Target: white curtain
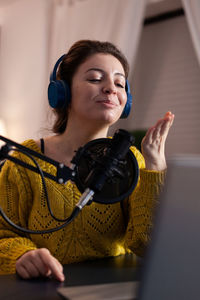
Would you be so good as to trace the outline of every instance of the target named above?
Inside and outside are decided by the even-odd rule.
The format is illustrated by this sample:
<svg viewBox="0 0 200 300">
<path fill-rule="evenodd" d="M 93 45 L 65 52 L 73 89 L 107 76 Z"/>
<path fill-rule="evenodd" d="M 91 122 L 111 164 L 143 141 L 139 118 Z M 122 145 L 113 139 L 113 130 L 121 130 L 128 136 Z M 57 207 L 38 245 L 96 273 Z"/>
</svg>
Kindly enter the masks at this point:
<svg viewBox="0 0 200 300">
<path fill-rule="evenodd" d="M 70 46 L 76 41 L 80 39 L 90 39 L 107 40 L 116 44 L 124 53 L 128 59 L 131 67 L 133 67 L 139 40 L 141 28 L 147 0 L 77 0 L 53 0 L 52 4 L 53 6 L 52 13 L 51 30 L 50 34 L 51 38 L 50 44 L 49 63 L 50 67 L 52 67 L 59 56 L 67 52 Z"/>
<path fill-rule="evenodd" d="M 130 65 L 129 81 L 132 91 L 133 89 L 133 73 L 136 56 L 144 18 L 146 5 L 150 0 L 68 0 L 53 0 L 52 5 L 51 27 L 50 34 L 51 38 L 50 42 L 49 65 L 49 72 L 51 71 L 58 57 L 65 53 L 74 42 L 80 39 L 96 39 L 104 41 L 107 40 L 112 42 L 120 48 L 127 58 Z M 128 119 L 124 120 L 120 120 L 111 128 L 110 133 L 111 135 L 119 127 L 126 128 L 130 127 L 133 119 L 134 111 L 133 109 Z"/>
<path fill-rule="evenodd" d="M 188 23 L 191 36 L 196 53 L 199 63 L 200 65 L 200 0 L 182 0 L 183 6 L 185 11 L 186 17 Z"/>
</svg>

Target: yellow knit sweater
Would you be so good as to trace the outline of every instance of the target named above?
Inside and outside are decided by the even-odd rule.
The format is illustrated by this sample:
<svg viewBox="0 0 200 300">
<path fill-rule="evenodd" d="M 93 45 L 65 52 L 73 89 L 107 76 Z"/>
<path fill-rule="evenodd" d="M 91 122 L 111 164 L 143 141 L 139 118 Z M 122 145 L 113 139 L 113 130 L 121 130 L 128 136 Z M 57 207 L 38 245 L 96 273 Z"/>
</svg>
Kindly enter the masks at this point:
<svg viewBox="0 0 200 300">
<path fill-rule="evenodd" d="M 143 156 L 135 147 L 130 147 L 138 161 L 140 172 L 140 178 L 137 186 L 130 197 L 124 201 L 124 208 L 123 212 L 120 203 L 109 205 L 100 204 L 93 202 L 91 205 L 84 207 L 80 214 L 73 221 L 64 228 L 54 233 L 38 235 L 34 234 L 30 235 L 14 231 L 0 216 L 0 274 L 14 273 L 16 260 L 27 251 L 38 248 L 45 247 L 63 264 L 104 257 L 109 256 L 116 256 L 131 251 L 138 255 L 142 255 L 149 240 L 149 235 L 152 224 L 152 213 L 159 196 L 160 190 L 163 184 L 165 172 L 149 171 L 145 170 L 145 164 Z M 35 230 L 41 230 L 55 227 L 62 224 L 52 219 L 48 210 L 41 180 L 39 175 L 7 160 L 0 174 L 0 205 L 5 213 L 12 221 L 20 226 Z M 47 188 L 51 206 L 54 213 L 58 218 L 66 218 L 70 216 L 81 195 L 75 184 L 69 182 L 65 185 L 56 183 L 49 179 L 46 179 Z M 56 168 L 48 163 L 42 161 L 37 159 L 43 171 L 56 175 Z M 41 152 L 34 140 L 29 140 L 23 143 L 25 146 L 38 152 Z M 30 159 L 16 151 L 13 155 L 29 163 L 32 163 Z"/>
</svg>

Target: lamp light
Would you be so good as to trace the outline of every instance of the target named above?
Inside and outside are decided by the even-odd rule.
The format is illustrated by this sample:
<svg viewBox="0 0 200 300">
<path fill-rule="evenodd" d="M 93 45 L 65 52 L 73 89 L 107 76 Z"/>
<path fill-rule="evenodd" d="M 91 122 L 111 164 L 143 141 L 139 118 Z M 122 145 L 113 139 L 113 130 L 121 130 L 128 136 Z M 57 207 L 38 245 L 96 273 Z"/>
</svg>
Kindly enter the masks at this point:
<svg viewBox="0 0 200 300">
<path fill-rule="evenodd" d="M 5 127 L 5 123 L 1 118 L 0 121 L 0 135 L 6 136 L 5 135 L 7 134 L 6 125 Z"/>
<path fill-rule="evenodd" d="M 4 120 L 0 118 L 0 135 L 4 136 L 8 135 L 7 134 L 6 126 Z M 0 141 L 0 147 L 5 143 L 2 141 Z"/>
</svg>

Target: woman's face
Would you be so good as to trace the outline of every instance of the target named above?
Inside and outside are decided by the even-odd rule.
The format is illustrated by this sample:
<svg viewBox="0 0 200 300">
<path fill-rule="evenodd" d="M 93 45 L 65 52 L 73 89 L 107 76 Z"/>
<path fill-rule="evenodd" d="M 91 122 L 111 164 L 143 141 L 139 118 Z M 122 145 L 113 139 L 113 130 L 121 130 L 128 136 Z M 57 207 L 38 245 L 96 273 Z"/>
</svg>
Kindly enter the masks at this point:
<svg viewBox="0 0 200 300">
<path fill-rule="evenodd" d="M 69 112 L 69 117 L 83 122 L 92 122 L 96 124 L 104 124 L 109 126 L 116 122 L 120 117 L 121 115 L 127 100 L 127 95 L 125 89 L 125 83 L 126 83 L 124 70 L 122 65 L 118 59 L 111 55 L 99 53 L 91 56 L 82 64 L 78 68 L 72 80 L 71 92 L 72 94 L 71 104 Z"/>
</svg>

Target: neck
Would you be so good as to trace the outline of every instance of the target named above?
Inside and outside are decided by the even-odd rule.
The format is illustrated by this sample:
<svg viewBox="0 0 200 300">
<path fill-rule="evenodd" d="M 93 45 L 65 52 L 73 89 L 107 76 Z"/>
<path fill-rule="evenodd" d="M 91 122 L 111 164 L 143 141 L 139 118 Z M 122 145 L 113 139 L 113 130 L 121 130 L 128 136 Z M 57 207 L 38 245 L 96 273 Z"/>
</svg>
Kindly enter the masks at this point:
<svg viewBox="0 0 200 300">
<path fill-rule="evenodd" d="M 50 152 L 45 154 L 53 158 L 58 161 L 62 162 L 66 165 L 70 165 L 70 163 L 75 154 L 75 150 L 76 151 L 82 146 L 83 146 L 90 141 L 95 139 L 102 138 L 107 138 L 108 126 L 103 128 L 94 128 L 94 126 L 87 127 L 82 125 L 79 129 L 77 125 L 72 125 L 74 126 L 70 128 L 69 123 L 64 133 L 60 135 L 57 135 L 47 138 L 45 142 L 46 146 L 44 147 Z"/>
<path fill-rule="evenodd" d="M 64 144 L 69 147 L 70 144 L 74 150 L 76 150 L 80 147 L 83 146 L 90 141 L 95 139 L 102 138 L 106 138 L 107 136 L 108 128 L 99 128 L 98 130 L 93 127 L 95 126 L 91 126 L 88 128 L 82 126 L 82 128 L 78 127 L 76 129 L 73 125 L 73 129 L 68 127 L 67 127 L 65 131 L 61 136 Z"/>
<path fill-rule="evenodd" d="M 63 137 L 71 143 L 72 142 L 77 148 L 84 145 L 90 141 L 95 139 L 102 138 L 106 138 L 108 133 L 109 125 L 104 122 L 96 120 L 91 121 L 85 120 L 80 121 L 80 118 L 70 118 L 70 114 L 69 116 L 67 126 L 67 127 L 64 133 L 63 132 Z"/>
</svg>

